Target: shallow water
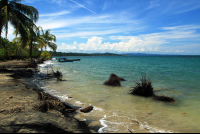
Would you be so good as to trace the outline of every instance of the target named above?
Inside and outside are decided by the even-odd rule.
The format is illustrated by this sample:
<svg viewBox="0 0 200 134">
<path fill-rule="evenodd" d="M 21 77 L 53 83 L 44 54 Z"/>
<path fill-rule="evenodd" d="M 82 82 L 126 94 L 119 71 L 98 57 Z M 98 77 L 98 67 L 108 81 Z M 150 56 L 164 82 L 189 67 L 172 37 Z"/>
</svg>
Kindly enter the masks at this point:
<svg viewBox="0 0 200 134">
<path fill-rule="evenodd" d="M 78 61 L 62 63 L 57 62 L 55 58 L 50 62 L 54 70 L 58 69 L 64 73 L 63 79 L 68 81 L 57 81 L 54 79 L 46 80 L 47 84 L 45 86 L 46 91 L 58 97 L 64 101 L 83 108 L 93 104 L 94 110 L 89 113 L 83 113 L 77 112 L 75 116 L 78 118 L 85 120 L 89 123 L 98 122 L 101 126 L 98 131 L 104 133 L 123 132 L 125 133 L 130 131 L 135 132 L 200 132 L 199 124 L 200 126 L 200 110 L 198 107 L 200 100 L 200 82 L 199 84 L 200 76 L 200 56 L 145 56 L 137 57 L 115 56 L 101 56 L 97 57 L 67 57 L 70 58 L 80 58 L 82 61 Z M 131 88 L 135 85 L 134 81 L 141 78 L 141 74 L 146 74 L 151 79 L 154 90 L 162 90 L 160 91 L 154 92 L 159 95 L 164 95 L 175 98 L 176 102 L 174 103 L 169 103 L 157 101 L 149 98 L 128 94 Z M 103 85 L 104 81 L 108 80 L 111 73 L 115 73 L 116 75 L 125 79 L 126 81 L 121 82 L 122 87 L 112 87 Z M 41 66 L 40 68 L 45 74 L 47 70 L 45 66 Z M 49 67 L 49 73 L 51 69 Z M 70 96 L 73 98 L 68 98 Z"/>
</svg>

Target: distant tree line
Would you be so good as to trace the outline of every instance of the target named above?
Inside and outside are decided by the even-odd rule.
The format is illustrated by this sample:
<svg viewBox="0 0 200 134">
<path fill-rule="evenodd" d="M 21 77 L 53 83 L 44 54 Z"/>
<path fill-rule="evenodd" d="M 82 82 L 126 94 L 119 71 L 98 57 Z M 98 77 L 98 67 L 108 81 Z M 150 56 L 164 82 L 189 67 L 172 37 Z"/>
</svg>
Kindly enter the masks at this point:
<svg viewBox="0 0 200 134">
<path fill-rule="evenodd" d="M 48 52 L 52 54 L 52 56 L 119 56 L 121 55 L 110 53 L 91 53 L 93 54 L 86 53 L 82 53 L 68 52 L 56 52 L 50 51 Z"/>
</svg>

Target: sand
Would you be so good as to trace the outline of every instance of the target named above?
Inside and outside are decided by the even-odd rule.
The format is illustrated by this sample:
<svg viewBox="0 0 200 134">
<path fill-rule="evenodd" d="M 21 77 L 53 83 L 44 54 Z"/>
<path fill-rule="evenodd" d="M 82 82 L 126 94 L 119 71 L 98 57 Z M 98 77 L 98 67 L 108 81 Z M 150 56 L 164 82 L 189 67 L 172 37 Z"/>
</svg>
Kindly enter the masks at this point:
<svg viewBox="0 0 200 134">
<path fill-rule="evenodd" d="M 0 123 L 0 133 L 97 133 L 97 131 L 88 126 L 84 121 L 80 121 L 75 118 L 72 113 L 77 110 L 65 104 L 58 99 L 53 96 L 44 93 L 43 89 L 42 89 L 30 81 L 33 75 L 33 71 L 37 70 L 33 68 L 23 68 L 29 66 L 30 62 L 18 60 L 10 60 L 6 62 L 0 62 Z"/>
</svg>

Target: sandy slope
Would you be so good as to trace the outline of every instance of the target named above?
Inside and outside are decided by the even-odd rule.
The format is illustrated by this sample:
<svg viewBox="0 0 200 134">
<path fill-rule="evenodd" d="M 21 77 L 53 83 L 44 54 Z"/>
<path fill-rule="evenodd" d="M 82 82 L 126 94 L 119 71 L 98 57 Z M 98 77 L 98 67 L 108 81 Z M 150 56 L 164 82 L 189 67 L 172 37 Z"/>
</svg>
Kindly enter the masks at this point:
<svg viewBox="0 0 200 134">
<path fill-rule="evenodd" d="M 38 87 L 34 84 L 30 82 L 32 75 L 31 71 L 26 68 L 22 68 L 19 66 L 30 64 L 23 61 L 11 60 L 13 61 L 0 62 L 0 67 L 5 66 L 8 70 L 0 69 L 0 128 L 0 133 L 12 133 L 16 132 L 37 133 L 44 133 L 48 132 L 53 133 L 61 132 L 66 133 L 97 133 L 89 127 L 83 122 L 76 119 L 70 113 L 66 112 L 69 109 L 64 109 L 66 110 L 64 113 L 57 108 L 51 108 L 45 112 L 43 112 L 34 107 L 41 103 L 42 100 L 39 100 L 38 91 L 43 94 L 43 90 Z M 60 101 L 56 99 L 51 100 L 54 104 Z"/>
</svg>

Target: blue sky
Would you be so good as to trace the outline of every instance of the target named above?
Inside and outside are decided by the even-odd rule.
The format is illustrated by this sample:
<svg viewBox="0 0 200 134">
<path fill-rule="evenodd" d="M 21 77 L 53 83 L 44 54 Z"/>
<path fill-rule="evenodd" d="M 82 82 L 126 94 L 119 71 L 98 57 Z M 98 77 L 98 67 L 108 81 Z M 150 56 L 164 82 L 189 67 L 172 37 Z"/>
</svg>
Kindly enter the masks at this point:
<svg viewBox="0 0 200 134">
<path fill-rule="evenodd" d="M 51 33 L 57 37 L 56 43 L 58 46 L 57 52 L 76 52 L 93 53 L 100 52 L 123 53 L 144 53 L 167 54 L 191 54 L 200 55 L 200 0 L 22 0 L 22 3 L 28 5 L 33 6 L 38 9 L 40 17 L 36 25 L 41 26 L 44 30 L 51 29 Z M 13 38 L 11 26 L 8 38 Z"/>
</svg>

